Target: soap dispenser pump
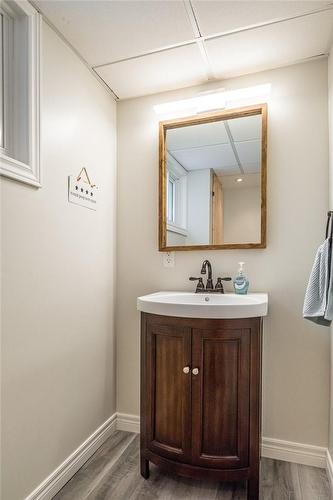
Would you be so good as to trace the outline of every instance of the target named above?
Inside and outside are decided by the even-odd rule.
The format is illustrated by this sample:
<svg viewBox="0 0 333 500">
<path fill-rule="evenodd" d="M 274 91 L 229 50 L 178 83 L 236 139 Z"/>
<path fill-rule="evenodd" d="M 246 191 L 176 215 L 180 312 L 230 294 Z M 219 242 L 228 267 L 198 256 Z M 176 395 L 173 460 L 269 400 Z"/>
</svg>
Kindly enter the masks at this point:
<svg viewBox="0 0 333 500">
<path fill-rule="evenodd" d="M 249 286 L 249 282 L 247 278 L 244 274 L 244 268 L 243 270 L 244 262 L 239 262 L 239 266 L 238 273 L 233 283 L 234 285 L 234 289 L 236 294 L 247 294 Z"/>
</svg>

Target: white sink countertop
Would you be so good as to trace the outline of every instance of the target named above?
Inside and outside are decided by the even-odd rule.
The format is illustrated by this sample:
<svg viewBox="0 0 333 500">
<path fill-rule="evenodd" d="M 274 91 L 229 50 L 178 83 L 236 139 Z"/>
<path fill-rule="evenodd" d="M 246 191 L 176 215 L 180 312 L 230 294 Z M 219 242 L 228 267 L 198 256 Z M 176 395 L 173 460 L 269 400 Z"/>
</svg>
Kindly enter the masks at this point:
<svg viewBox="0 0 333 500">
<path fill-rule="evenodd" d="M 229 293 L 222 294 L 218 293 L 198 293 L 184 292 L 164 291 L 142 296 L 137 298 L 137 309 L 143 312 L 160 315 L 180 317 L 196 318 L 235 319 L 239 318 L 262 317 L 267 315 L 268 309 L 268 297 L 267 293 L 249 293 L 244 295 Z"/>
</svg>

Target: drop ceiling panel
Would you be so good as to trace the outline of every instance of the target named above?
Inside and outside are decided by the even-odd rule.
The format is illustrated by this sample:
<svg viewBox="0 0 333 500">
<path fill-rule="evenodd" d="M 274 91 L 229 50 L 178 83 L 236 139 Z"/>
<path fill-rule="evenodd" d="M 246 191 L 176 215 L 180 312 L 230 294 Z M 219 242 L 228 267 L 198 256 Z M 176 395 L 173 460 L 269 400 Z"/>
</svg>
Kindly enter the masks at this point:
<svg viewBox="0 0 333 500">
<path fill-rule="evenodd" d="M 256 174 L 242 175 L 243 182 L 237 182 L 237 178 L 241 177 L 239 175 L 227 175 L 219 176 L 219 179 L 224 189 L 240 189 L 252 187 L 260 187 L 261 183 L 260 174 Z"/>
<path fill-rule="evenodd" d="M 254 115 L 256 116 L 245 117 L 228 120 L 228 125 L 234 141 L 240 141 L 249 140 L 260 139 L 261 135 L 261 125 L 262 119 L 261 115 Z"/>
<path fill-rule="evenodd" d="M 218 33 L 231 31 L 261 23 L 265 23 L 279 19 L 303 14 L 328 5 L 330 1 L 252 1 L 248 2 L 235 0 L 231 1 L 226 1 L 194 0 L 192 3 L 199 26 L 202 35 L 206 36 Z"/>
<path fill-rule="evenodd" d="M 261 168 L 260 163 L 256 162 L 257 163 L 248 163 L 244 162 L 243 164 L 242 162 L 242 166 L 245 174 L 255 174 L 259 172 L 260 172 Z"/>
<path fill-rule="evenodd" d="M 215 74 L 219 79 L 263 70 L 296 62 L 305 58 L 322 54 L 327 52 L 333 29 L 333 10 L 324 12 L 252 30 L 206 41 L 205 46 Z"/>
<path fill-rule="evenodd" d="M 38 7 L 91 65 L 103 64 L 151 51 L 155 49 L 193 39 L 193 31 L 183 2 L 166 0 L 160 1 L 129 1 L 125 0 L 119 1 L 51 1 L 39 0 L 35 2 Z"/>
<path fill-rule="evenodd" d="M 187 170 L 195 170 L 211 168 L 220 170 L 226 168 L 233 171 L 238 170 L 236 160 L 230 144 L 222 144 L 220 145 L 184 150 L 179 150 L 172 153 L 172 154 L 181 165 Z"/>
<path fill-rule="evenodd" d="M 241 173 L 239 167 L 234 165 L 235 166 L 229 167 L 224 167 L 223 169 L 215 168 L 214 170 L 216 174 L 219 178 L 221 182 L 226 176 L 234 176 L 239 177 Z"/>
<path fill-rule="evenodd" d="M 214 122 L 205 124 L 184 127 L 167 130 L 167 149 L 171 151 L 182 149 L 194 148 L 202 146 L 224 143 L 230 143 L 223 122 Z"/>
<path fill-rule="evenodd" d="M 260 153 L 261 145 L 260 141 L 245 141 L 243 142 L 235 142 L 234 144 L 240 161 L 242 165 L 251 164 L 255 164 L 260 165 Z"/>
<path fill-rule="evenodd" d="M 207 81 L 204 65 L 201 58 L 199 50 L 195 42 L 194 44 L 141 57 L 97 68 L 96 71 L 112 90 L 121 98 L 127 98 L 140 96 L 184 87 L 199 84 Z"/>
</svg>

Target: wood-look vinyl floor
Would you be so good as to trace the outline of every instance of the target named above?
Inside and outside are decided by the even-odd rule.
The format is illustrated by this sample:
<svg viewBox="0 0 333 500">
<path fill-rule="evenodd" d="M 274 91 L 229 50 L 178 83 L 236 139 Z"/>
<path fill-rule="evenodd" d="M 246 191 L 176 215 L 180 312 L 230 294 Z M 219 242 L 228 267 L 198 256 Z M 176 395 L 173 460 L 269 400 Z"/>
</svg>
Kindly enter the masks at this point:
<svg viewBox="0 0 333 500">
<path fill-rule="evenodd" d="M 162 471 L 150 463 L 150 477 L 147 481 L 141 477 L 139 470 L 139 436 L 128 432 L 117 431 L 105 442 L 62 489 L 53 500 L 204 500 L 246 500 L 246 483 L 223 483 L 185 479 Z M 268 459 L 261 459 L 261 500 L 331 500 L 328 479 L 325 470 L 286 462 Z"/>
</svg>

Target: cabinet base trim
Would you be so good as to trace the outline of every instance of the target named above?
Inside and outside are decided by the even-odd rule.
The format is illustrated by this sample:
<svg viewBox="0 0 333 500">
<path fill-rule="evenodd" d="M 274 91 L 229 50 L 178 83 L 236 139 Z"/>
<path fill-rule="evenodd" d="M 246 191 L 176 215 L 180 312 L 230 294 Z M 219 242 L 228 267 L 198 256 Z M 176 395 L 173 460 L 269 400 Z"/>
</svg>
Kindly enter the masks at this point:
<svg viewBox="0 0 333 500">
<path fill-rule="evenodd" d="M 261 447 L 261 456 L 267 458 L 275 459 L 285 461 L 322 468 L 326 468 L 327 459 L 326 455 L 327 449 L 322 447 L 300 443 L 281 440 L 273 438 L 263 437 Z M 117 424 L 117 429 L 138 433 L 140 432 L 140 416 L 118 413 Z M 332 481 L 333 479 L 333 463 L 332 465 Z"/>
<path fill-rule="evenodd" d="M 221 481 L 235 481 L 248 480 L 251 475 L 250 467 L 230 469 L 217 469 L 210 467 L 204 467 L 176 461 L 168 459 L 154 453 L 149 450 L 145 450 L 141 453 L 145 459 L 150 461 L 156 465 L 169 472 L 172 472 L 183 477 L 205 480 L 209 479 Z"/>
</svg>

